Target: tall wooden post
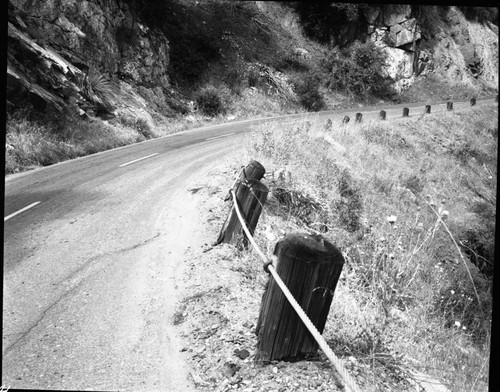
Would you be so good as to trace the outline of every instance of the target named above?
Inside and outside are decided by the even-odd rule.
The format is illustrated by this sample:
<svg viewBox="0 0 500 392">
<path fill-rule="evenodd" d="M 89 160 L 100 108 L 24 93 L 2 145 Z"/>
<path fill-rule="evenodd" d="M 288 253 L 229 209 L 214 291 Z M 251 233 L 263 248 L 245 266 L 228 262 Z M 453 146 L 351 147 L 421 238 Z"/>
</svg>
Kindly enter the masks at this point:
<svg viewBox="0 0 500 392">
<path fill-rule="evenodd" d="M 470 99 L 470 106 L 475 106 L 476 104 L 476 98 L 474 97 Z"/>
<path fill-rule="evenodd" d="M 342 121 L 343 124 L 345 124 L 349 123 L 350 119 L 349 116 L 346 115 L 346 117 L 345 115 Z"/>
<path fill-rule="evenodd" d="M 338 249 L 320 235 L 298 234 L 290 234 L 277 243 L 274 253 L 278 258 L 276 271 L 299 304 L 319 331 L 323 332 L 336 286 L 344 263 L 344 258 Z M 270 277 L 263 295 L 260 312 L 256 328 L 256 332 L 258 336 L 258 351 L 256 359 L 265 361 L 301 359 L 308 355 L 317 353 L 318 345 L 287 300 L 274 279 Z"/>
<path fill-rule="evenodd" d="M 409 115 L 409 108 L 405 107 L 404 109 L 403 107 L 403 117 L 408 117 Z"/>
<path fill-rule="evenodd" d="M 453 109 L 453 102 L 449 101 L 447 103 L 447 109 L 448 111 L 452 111 Z"/>
<path fill-rule="evenodd" d="M 431 112 L 431 105 L 426 105 L 425 108 L 425 112 L 426 114 L 430 114 Z"/>
<path fill-rule="evenodd" d="M 381 110 L 379 114 L 379 118 L 382 120 L 385 120 L 386 118 L 386 111 L 382 110 Z"/>
<path fill-rule="evenodd" d="M 252 160 L 241 172 L 238 180 L 233 189 L 235 192 L 240 210 L 250 232 L 253 234 L 261 212 L 269 191 L 267 187 L 259 181 L 265 175 L 265 169 L 259 161 Z M 224 200 L 231 200 L 231 206 L 230 211 L 222 227 L 215 245 L 223 242 L 235 245 L 239 248 L 248 248 L 248 240 L 245 235 L 233 205 L 232 198 L 229 192 Z"/>
<path fill-rule="evenodd" d="M 355 120 L 356 123 L 361 123 L 362 119 L 362 113 L 356 113 Z"/>
</svg>

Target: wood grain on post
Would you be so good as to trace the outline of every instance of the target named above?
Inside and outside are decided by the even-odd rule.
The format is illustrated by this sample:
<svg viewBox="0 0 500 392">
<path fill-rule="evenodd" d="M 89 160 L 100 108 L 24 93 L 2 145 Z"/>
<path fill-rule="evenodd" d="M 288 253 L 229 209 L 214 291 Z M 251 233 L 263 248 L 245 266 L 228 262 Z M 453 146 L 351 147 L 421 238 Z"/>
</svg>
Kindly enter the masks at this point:
<svg viewBox="0 0 500 392">
<path fill-rule="evenodd" d="M 408 117 L 409 115 L 409 108 L 405 107 L 404 109 L 403 107 L 403 117 Z"/>
<path fill-rule="evenodd" d="M 379 118 L 382 120 L 385 120 L 386 118 L 386 111 L 382 110 L 381 110 L 379 114 Z"/>
<path fill-rule="evenodd" d="M 237 182 L 235 192 L 237 203 L 244 220 L 250 233 L 253 235 L 261 212 L 269 191 L 267 187 L 259 181 L 255 179 L 246 179 Z M 242 226 L 235 210 L 235 206 L 232 205 L 230 212 L 219 234 L 216 244 L 225 243 L 233 244 L 240 249 L 248 248 L 248 239 L 242 228 Z"/>
<path fill-rule="evenodd" d="M 360 123 L 362 120 L 362 113 L 356 113 L 355 120 L 356 123 Z"/>
<path fill-rule="evenodd" d="M 425 108 L 425 112 L 426 114 L 430 114 L 431 112 L 431 105 L 426 105 Z"/>
<path fill-rule="evenodd" d="M 336 286 L 344 263 L 344 259 L 340 251 L 332 244 L 319 235 L 299 234 L 290 234 L 277 243 L 274 253 L 278 258 L 276 271 L 299 304 L 319 331 L 323 332 Z M 256 328 L 258 339 L 256 359 L 264 361 L 281 360 L 297 360 L 316 353 L 318 349 L 318 345 L 284 295 L 274 279 L 270 276 L 262 299 L 260 312 Z"/>
</svg>

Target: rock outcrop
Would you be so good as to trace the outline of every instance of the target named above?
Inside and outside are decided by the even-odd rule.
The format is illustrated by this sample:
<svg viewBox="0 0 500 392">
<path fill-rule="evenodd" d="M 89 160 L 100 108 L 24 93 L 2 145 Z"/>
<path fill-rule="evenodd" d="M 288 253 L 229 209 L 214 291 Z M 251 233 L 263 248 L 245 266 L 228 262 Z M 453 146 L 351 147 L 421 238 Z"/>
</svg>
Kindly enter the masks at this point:
<svg viewBox="0 0 500 392">
<path fill-rule="evenodd" d="M 498 82 L 498 27 L 491 24 L 483 25 L 466 20 L 462 13 L 454 7 L 449 7 L 442 22 L 446 24 L 446 29 L 436 26 L 437 32 L 430 37 L 423 37 L 422 29 L 411 5 L 388 5 L 370 6 L 365 11 L 365 19 L 368 24 L 368 36 L 372 40 L 386 52 L 388 59 L 386 71 L 388 75 L 396 81 L 395 88 L 400 91 L 410 86 L 417 76 L 424 77 L 434 72 L 440 73 L 451 81 L 469 82 L 479 78 L 494 89 Z M 425 44 L 432 39 L 433 45 Z"/>
<path fill-rule="evenodd" d="M 160 31 L 153 31 L 142 23 L 126 3 L 118 0 L 10 0 L 9 5 L 7 90 L 9 100 L 15 101 L 17 96 L 22 97 L 29 96 L 33 104 L 40 107 L 49 106 L 58 110 L 69 108 L 84 116 L 86 112 L 108 116 L 113 116 L 121 111 L 134 110 L 147 113 L 144 99 L 130 92 L 140 86 L 147 95 L 162 95 L 170 86 L 167 72 L 169 64 L 169 41 Z M 146 121 L 152 118 L 147 114 Z"/>
</svg>

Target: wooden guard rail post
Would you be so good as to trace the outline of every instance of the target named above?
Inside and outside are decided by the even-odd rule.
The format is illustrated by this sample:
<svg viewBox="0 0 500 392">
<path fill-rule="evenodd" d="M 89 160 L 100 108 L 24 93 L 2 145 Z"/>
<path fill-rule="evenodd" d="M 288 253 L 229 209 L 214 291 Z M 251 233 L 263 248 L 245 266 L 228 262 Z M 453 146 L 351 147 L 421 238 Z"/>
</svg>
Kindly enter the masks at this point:
<svg viewBox="0 0 500 392">
<path fill-rule="evenodd" d="M 356 113 L 355 118 L 355 122 L 357 123 L 361 123 L 362 119 L 362 113 Z"/>
<path fill-rule="evenodd" d="M 475 106 L 476 104 L 476 98 L 474 97 L 470 99 L 470 106 Z"/>
<path fill-rule="evenodd" d="M 340 251 L 332 244 L 319 235 L 299 234 L 289 234 L 277 243 L 274 252 L 278 259 L 276 271 L 284 283 L 321 334 L 323 332 L 336 286 L 344 263 L 344 259 Z M 318 345 L 284 295 L 274 279 L 270 277 L 263 295 L 256 331 L 258 338 L 256 359 L 265 361 L 302 359 L 310 354 L 315 354 L 318 349 Z"/>
<path fill-rule="evenodd" d="M 453 102 L 449 101 L 447 103 L 447 111 L 453 111 Z"/>
<path fill-rule="evenodd" d="M 253 234 L 269 191 L 267 187 L 259 181 L 265 173 L 264 167 L 258 161 L 251 161 L 241 172 L 239 178 L 234 187 L 237 200 L 244 219 L 251 234 Z M 242 229 L 242 227 L 235 211 L 232 201 L 230 211 L 222 227 L 217 240 L 215 244 L 217 245 L 223 242 L 232 244 L 241 249 L 248 247 L 248 240 Z"/>
<path fill-rule="evenodd" d="M 379 118 L 382 120 L 385 120 L 386 118 L 386 111 L 382 110 L 381 110 L 379 114 Z"/>
<path fill-rule="evenodd" d="M 431 105 L 426 105 L 425 108 L 425 112 L 426 114 L 430 114 L 431 112 Z"/>
<path fill-rule="evenodd" d="M 408 117 L 409 115 L 409 108 L 405 107 L 404 109 L 403 107 L 403 117 Z"/>
</svg>

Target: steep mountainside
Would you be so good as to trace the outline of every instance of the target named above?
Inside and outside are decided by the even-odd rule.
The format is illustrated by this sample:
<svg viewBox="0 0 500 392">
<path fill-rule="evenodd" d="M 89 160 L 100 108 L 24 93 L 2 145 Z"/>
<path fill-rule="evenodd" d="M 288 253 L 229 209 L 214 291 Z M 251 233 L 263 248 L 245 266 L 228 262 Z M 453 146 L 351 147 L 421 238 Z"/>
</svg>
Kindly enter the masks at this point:
<svg viewBox="0 0 500 392">
<path fill-rule="evenodd" d="M 173 123 L 202 123 L 217 115 L 229 119 L 271 114 L 344 107 L 359 102 L 377 101 L 394 102 L 443 98 L 464 98 L 471 95 L 496 94 L 498 81 L 498 25 L 466 17 L 459 8 L 451 7 L 396 5 L 362 6 L 315 3 L 252 2 L 178 0 L 168 1 L 122 0 L 9 0 L 8 29 L 7 108 L 9 114 L 58 113 L 71 118 L 71 123 L 79 119 L 97 124 L 105 119 L 119 140 L 121 131 L 116 125 L 128 127 L 141 137 L 153 137 L 180 129 Z M 363 42 L 373 42 L 385 58 L 385 64 L 363 82 L 368 93 L 361 95 L 332 81 L 359 59 L 365 49 L 369 56 L 358 64 L 360 69 L 370 62 L 371 51 Z M 379 73 L 387 85 L 380 89 L 370 89 L 370 84 L 379 81 Z M 8 151 L 17 151 L 17 142 L 8 138 Z M 316 15 L 326 15 L 327 20 L 321 21 Z M 59 131 L 65 127 L 64 120 L 60 120 Z M 31 120 L 44 117 L 36 114 Z M 333 26 L 325 32 L 324 25 Z"/>
</svg>

